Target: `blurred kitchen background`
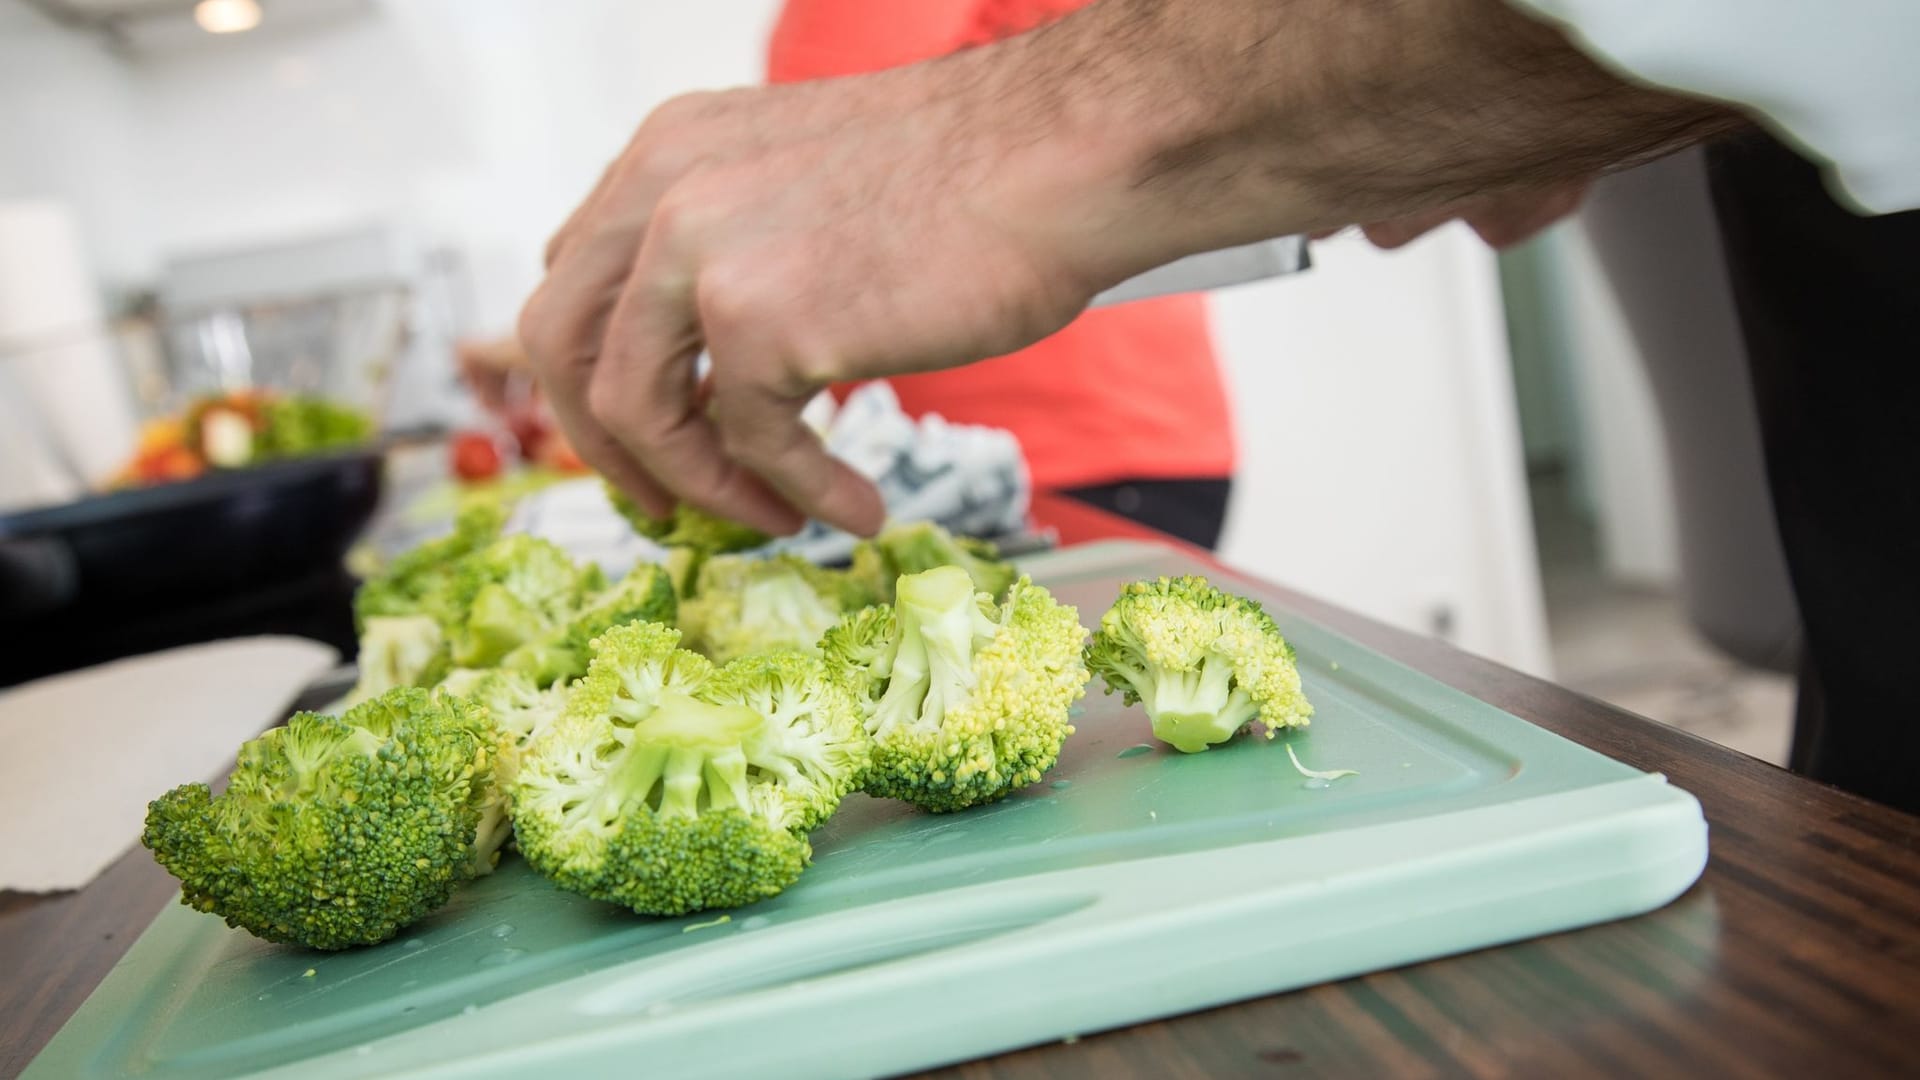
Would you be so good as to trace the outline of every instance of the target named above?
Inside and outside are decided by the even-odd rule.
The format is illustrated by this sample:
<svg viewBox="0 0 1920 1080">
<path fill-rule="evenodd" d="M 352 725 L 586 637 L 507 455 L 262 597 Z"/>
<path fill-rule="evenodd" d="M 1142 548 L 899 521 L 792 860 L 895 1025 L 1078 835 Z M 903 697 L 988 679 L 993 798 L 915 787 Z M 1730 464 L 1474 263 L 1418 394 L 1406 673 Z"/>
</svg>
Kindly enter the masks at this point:
<svg viewBox="0 0 1920 1080">
<path fill-rule="evenodd" d="M 243 361 L 249 334 L 317 334 L 388 376 L 332 389 L 377 407 L 387 428 L 461 424 L 470 413 L 450 360 L 454 339 L 504 333 L 538 277 L 541 246 L 652 105 L 680 91 L 756 80 L 776 0 L 566 0 L 0 0 L 0 357 L 0 512 L 61 496 L 61 470 L 26 466 L 27 430 L 60 428 L 68 468 L 98 480 L 132 449 L 133 429 L 109 394 L 64 417 L 33 394 L 37 370 L 82 371 L 103 349 L 158 365 L 190 353 L 202 373 Z M 1787 752 L 1795 626 L 1764 501 L 1740 360 L 1692 162 L 1683 158 L 1608 184 L 1582 216 L 1501 257 L 1455 227 L 1388 255 L 1347 236 L 1316 245 L 1312 272 L 1219 294 L 1213 306 L 1245 455 L 1221 555 L 1233 565 L 1540 675 L 1776 762 Z"/>
</svg>

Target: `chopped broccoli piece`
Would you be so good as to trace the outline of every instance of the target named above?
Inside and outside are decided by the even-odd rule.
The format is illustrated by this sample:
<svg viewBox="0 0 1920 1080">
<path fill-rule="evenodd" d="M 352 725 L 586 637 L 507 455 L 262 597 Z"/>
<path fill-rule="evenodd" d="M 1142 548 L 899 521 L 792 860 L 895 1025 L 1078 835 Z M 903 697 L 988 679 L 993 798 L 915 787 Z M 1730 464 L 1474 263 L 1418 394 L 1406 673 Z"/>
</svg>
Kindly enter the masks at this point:
<svg viewBox="0 0 1920 1080">
<path fill-rule="evenodd" d="M 706 554 L 696 549 L 684 547 L 676 547 L 668 550 L 663 566 L 668 575 L 677 600 L 683 601 L 691 597 L 695 591 L 698 573 L 706 558 Z"/>
<path fill-rule="evenodd" d="M 150 804 L 142 842 L 182 885 L 182 901 L 270 941 L 330 950 L 383 941 L 445 904 L 455 888 L 498 855 L 481 830 L 490 808 L 500 805 L 494 770 L 497 739 L 483 715 L 455 700 L 435 698 L 422 689 L 392 690 L 335 717 L 304 712 L 242 747 L 227 790 L 216 797 L 200 782 L 177 787 Z"/>
<path fill-rule="evenodd" d="M 685 547 L 711 554 L 738 552 L 762 546 L 770 540 L 766 534 L 747 526 L 720 518 L 689 504 L 679 503 L 665 520 L 651 517 L 629 497 L 609 482 L 605 487 L 614 509 L 626 519 L 639 534 L 669 548 Z"/>
<path fill-rule="evenodd" d="M 689 647 L 722 664 L 741 656 L 778 649 L 817 651 L 818 638 L 845 614 L 874 602 L 870 591 L 846 573 L 819 567 L 789 553 L 763 559 L 739 556 L 717 556 L 707 559 L 701 568 L 694 594 L 679 607 L 680 623 Z"/>
<path fill-rule="evenodd" d="M 956 536 L 932 521 L 888 525 L 874 540 L 857 544 L 853 556 L 853 575 L 871 583 L 878 598 L 891 603 L 893 584 L 902 576 L 944 566 L 956 566 L 965 570 L 973 581 L 975 589 L 1002 601 L 1019 573 L 1011 564 L 1000 559 L 996 546 L 985 540 Z"/>
<path fill-rule="evenodd" d="M 829 814 L 853 782 L 861 757 L 851 701 L 803 657 L 763 658 L 751 666 L 717 673 L 709 660 L 678 647 L 679 631 L 659 624 L 635 623 L 609 630 L 596 640 L 589 674 L 570 690 L 566 710 L 530 747 L 511 786 L 518 842 L 529 863 L 562 887 L 647 914 L 668 915 L 747 904 L 778 894 L 799 877 L 812 853 L 803 832 Z"/>
<path fill-rule="evenodd" d="M 445 636 L 438 621 L 426 615 L 376 616 L 366 619 L 359 643 L 357 683 L 347 700 L 349 704 L 356 704 L 398 687 L 431 685 L 447 669 L 448 657 Z"/>
<path fill-rule="evenodd" d="M 451 660 L 460 667 L 494 667 L 516 649 L 531 643 L 544 643 L 560 636 L 590 583 L 565 551 L 548 541 L 524 535 L 508 535 L 460 561 L 448 593 L 450 610 L 460 614 L 445 621 Z"/>
<path fill-rule="evenodd" d="M 746 750 L 750 765 L 780 782 L 797 801 L 795 827 L 806 832 L 825 821 L 854 787 L 869 763 L 870 745 L 861 723 L 859 704 L 843 681 L 829 679 L 820 658 L 797 649 L 745 656 L 722 667 L 699 696 L 719 704 L 747 706 L 765 720 Z"/>
<path fill-rule="evenodd" d="M 436 688 L 439 692 L 461 698 L 483 709 L 495 727 L 520 747 L 525 747 L 560 716 L 566 702 L 566 688 L 558 684 L 543 690 L 532 677 L 522 672 L 505 669 L 456 669 Z"/>
<path fill-rule="evenodd" d="M 461 560 L 498 539 L 506 520 L 506 511 L 497 505 L 481 504 L 461 512 L 451 533 L 420 545 L 396 557 L 382 573 L 363 583 L 355 598 L 356 621 L 363 629 L 367 619 L 377 616 L 425 614 L 440 620 L 444 626 L 454 614 L 448 610 L 447 596 Z"/>
<path fill-rule="evenodd" d="M 993 801 L 1038 780 L 1055 762 L 1066 737 L 1071 734 L 1070 707 L 1084 692 L 1089 677 L 1080 652 L 1085 633 L 1073 608 L 1057 603 L 1046 590 L 1021 577 L 1010 587 L 1005 605 L 996 605 L 960 567 L 942 567 L 898 579 L 895 606 L 875 606 L 849 617 L 827 634 L 822 644 L 828 667 L 865 702 L 865 725 L 874 742 L 873 759 L 862 788 L 872 795 L 901 799 L 933 812 L 953 811 Z"/>
<path fill-rule="evenodd" d="M 1313 710 L 1302 692 L 1294 651 L 1256 601 L 1221 591 L 1201 576 L 1129 583 L 1103 618 L 1087 651 L 1087 664 L 1104 679 L 1108 693 L 1120 692 L 1127 704 L 1144 703 L 1157 738 L 1191 754 L 1224 742 L 1252 722 L 1263 724 L 1269 739 L 1281 728 L 1307 726 Z"/>
<path fill-rule="evenodd" d="M 517 646 L 499 661 L 501 667 L 529 674 L 540 687 L 563 684 L 586 673 L 593 638 L 610 627 L 636 621 L 672 624 L 677 618 L 677 601 L 665 569 L 653 564 L 638 564 L 619 581 L 584 597 L 563 628 Z M 597 568 L 590 567 L 588 581 L 599 581 Z"/>
</svg>

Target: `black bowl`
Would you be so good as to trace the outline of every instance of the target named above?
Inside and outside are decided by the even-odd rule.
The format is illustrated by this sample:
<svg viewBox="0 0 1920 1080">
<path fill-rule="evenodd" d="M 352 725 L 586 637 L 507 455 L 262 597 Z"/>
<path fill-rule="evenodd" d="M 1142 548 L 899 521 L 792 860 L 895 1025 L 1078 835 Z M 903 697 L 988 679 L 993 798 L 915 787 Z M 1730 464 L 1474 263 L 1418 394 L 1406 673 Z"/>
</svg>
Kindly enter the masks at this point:
<svg viewBox="0 0 1920 1080">
<path fill-rule="evenodd" d="M 72 635 L 75 627 L 110 627 L 238 604 L 285 589 L 293 583 L 340 579 L 342 558 L 374 514 L 382 488 L 383 454 L 371 448 L 271 463 L 247 469 L 211 473 L 193 480 L 91 497 L 68 504 L 0 516 L 0 633 L 57 629 Z M 73 656 L 98 653 L 85 642 L 73 641 Z"/>
</svg>

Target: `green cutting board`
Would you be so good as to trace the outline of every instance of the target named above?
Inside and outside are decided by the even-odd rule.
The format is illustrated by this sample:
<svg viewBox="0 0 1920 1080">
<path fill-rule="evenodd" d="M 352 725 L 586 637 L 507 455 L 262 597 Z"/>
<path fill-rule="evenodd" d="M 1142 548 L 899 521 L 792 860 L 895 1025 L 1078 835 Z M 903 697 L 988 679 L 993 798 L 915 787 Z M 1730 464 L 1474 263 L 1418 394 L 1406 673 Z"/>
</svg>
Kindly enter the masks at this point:
<svg viewBox="0 0 1920 1080">
<path fill-rule="evenodd" d="M 1682 893 L 1704 868 L 1707 829 L 1692 796 L 1452 690 L 1311 623 L 1276 610 L 1317 710 L 1311 729 L 1288 740 L 1308 767 L 1359 770 L 1334 782 L 1303 779 L 1280 743 L 1249 737 L 1191 757 L 1151 743 L 1146 716 L 1093 688 L 1059 764 L 1044 781 L 992 806 L 940 817 L 857 796 L 814 838 L 815 864 L 788 893 L 715 922 L 712 918 L 650 919 L 555 890 L 512 858 L 437 915 L 384 945 L 330 955 L 265 944 L 177 904 L 163 912 L 28 1071 L 30 1078 L 282 1076 L 286 1077 L 606 1075 L 673 1077 L 880 1075 L 949 1062 L 1652 910 Z M 1125 580 L 1199 570 L 1183 554 L 1153 545 L 1109 542 L 1032 557 L 1024 566 L 1094 623 Z M 1221 581 L 1259 596 L 1256 583 Z"/>
</svg>

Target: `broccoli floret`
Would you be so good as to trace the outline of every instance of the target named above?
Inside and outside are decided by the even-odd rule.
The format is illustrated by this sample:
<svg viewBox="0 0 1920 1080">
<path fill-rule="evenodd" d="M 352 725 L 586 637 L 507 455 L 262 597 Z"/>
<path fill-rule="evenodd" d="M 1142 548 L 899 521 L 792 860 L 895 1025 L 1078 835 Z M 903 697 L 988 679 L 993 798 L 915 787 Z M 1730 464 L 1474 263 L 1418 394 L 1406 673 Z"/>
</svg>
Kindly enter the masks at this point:
<svg viewBox="0 0 1920 1080">
<path fill-rule="evenodd" d="M 456 669 L 436 688 L 439 692 L 461 698 L 483 709 L 495 727 L 522 749 L 556 720 L 564 709 L 567 690 L 560 684 L 543 690 L 532 677 L 522 672 L 504 669 Z"/>
<path fill-rule="evenodd" d="M 697 575 L 706 557 L 705 553 L 692 548 L 678 547 L 669 549 L 662 565 L 668 576 L 677 600 L 684 601 L 692 596 L 697 584 Z"/>
<path fill-rule="evenodd" d="M 859 704 L 843 681 L 829 679 L 820 657 L 798 650 L 784 650 L 742 657 L 721 668 L 699 695 L 706 701 L 749 708 L 766 720 L 745 750 L 751 767 L 776 779 L 798 802 L 794 827 L 806 832 L 825 821 L 854 787 L 870 762 L 870 744 L 862 725 Z"/>
<path fill-rule="evenodd" d="M 541 687 L 564 684 L 586 673 L 591 640 L 609 627 L 635 621 L 673 624 L 677 617 L 677 601 L 665 570 L 655 564 L 640 564 L 619 581 L 583 598 L 578 608 L 557 631 L 543 630 L 539 636 L 516 647 L 501 659 L 499 666 L 527 674 Z M 599 580 L 597 567 L 588 568 L 588 581 Z"/>
<path fill-rule="evenodd" d="M 565 552 L 551 542 L 525 535 L 509 535 L 460 561 L 449 591 L 450 608 L 456 615 L 444 621 L 451 659 L 457 666 L 477 668 L 499 665 L 514 650 L 530 643 L 544 643 L 560 637 L 590 583 Z"/>
<path fill-rule="evenodd" d="M 1019 572 L 999 557 L 997 548 L 990 542 L 974 538 L 956 536 L 932 521 L 888 525 L 874 540 L 857 545 L 853 557 L 854 576 L 875 583 L 878 598 L 891 603 L 893 586 L 899 577 L 943 566 L 956 566 L 965 570 L 973 581 L 975 589 L 1002 601 Z"/>
<path fill-rule="evenodd" d="M 783 649 L 817 651 L 817 640 L 846 613 L 874 602 L 870 592 L 844 572 L 821 568 L 795 555 L 783 554 L 764 559 L 740 556 L 717 556 L 707 559 L 700 570 L 694 594 L 679 606 L 679 622 L 689 647 L 720 663 L 755 653 Z"/>
<path fill-rule="evenodd" d="M 651 517 L 628 496 L 610 483 L 606 483 L 606 491 L 614 509 L 631 524 L 637 533 L 669 548 L 685 547 L 709 554 L 738 552 L 762 546 L 771 539 L 765 534 L 748 526 L 723 519 L 685 503 L 677 504 L 670 516 L 664 519 Z"/>
<path fill-rule="evenodd" d="M 383 572 L 365 582 L 355 596 L 356 623 L 364 630 L 366 620 L 375 616 L 428 615 L 446 624 L 452 617 L 447 596 L 461 560 L 498 539 L 506 520 L 506 510 L 498 505 L 485 504 L 468 507 L 458 516 L 452 533 L 420 545 L 396 557 Z"/>
<path fill-rule="evenodd" d="M 518 842 L 530 864 L 562 887 L 647 914 L 668 915 L 747 904 L 776 895 L 797 879 L 812 854 L 803 831 L 825 817 L 854 779 L 859 751 L 843 749 L 855 719 L 832 714 L 850 705 L 821 674 L 812 693 L 791 660 L 767 659 L 761 666 L 718 674 L 707 659 L 678 647 L 679 631 L 659 624 L 635 623 L 609 630 L 596 641 L 589 673 L 569 691 L 566 712 L 529 747 L 511 790 Z"/>
<path fill-rule="evenodd" d="M 1120 692 L 1127 704 L 1144 703 L 1156 737 L 1187 753 L 1199 752 L 1225 741 L 1251 722 L 1263 724 L 1269 739 L 1281 728 L 1307 726 L 1313 710 L 1302 692 L 1294 651 L 1256 601 L 1220 591 L 1203 577 L 1189 576 L 1128 584 L 1102 620 L 1087 651 L 1088 666 L 1103 677 L 1108 693 Z"/>
<path fill-rule="evenodd" d="M 960 567 L 942 567 L 898 579 L 895 606 L 877 606 L 855 614 L 828 633 L 822 644 L 828 667 L 853 689 L 865 688 L 865 725 L 874 742 L 873 761 L 862 786 L 870 794 L 903 800 L 937 813 L 991 802 L 1038 780 L 1055 762 L 1065 738 L 1072 733 L 1070 707 L 1084 692 L 1089 677 L 1080 652 L 1085 633 L 1073 608 L 1057 603 L 1046 590 L 1021 577 L 1010 587 L 1004 606 L 975 590 L 973 580 Z"/>
<path fill-rule="evenodd" d="M 592 640 L 609 627 L 635 622 L 674 624 L 677 618 L 677 598 L 669 571 L 660 565 L 643 563 L 635 566 L 629 573 L 609 587 L 587 597 L 582 607 L 567 626 L 565 645 L 583 657 L 578 675 L 585 673 L 585 659 L 590 653 Z"/>
<path fill-rule="evenodd" d="M 334 717 L 305 712 L 243 746 L 227 789 L 216 798 L 205 784 L 184 784 L 151 803 L 142 842 L 181 883 L 183 902 L 270 941 L 330 950 L 380 942 L 437 909 L 492 856 L 480 854 L 482 820 L 497 801 L 494 768 L 497 744 L 484 717 L 463 703 L 409 687 L 389 692 Z"/>
<path fill-rule="evenodd" d="M 366 619 L 359 643 L 357 684 L 347 699 L 349 704 L 356 704 L 398 687 L 432 685 L 446 670 L 449 661 L 445 637 L 439 622 L 428 615 L 376 616 Z"/>
</svg>

